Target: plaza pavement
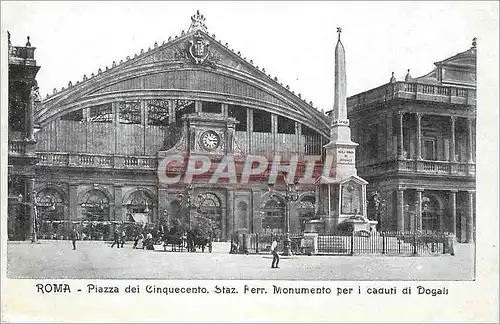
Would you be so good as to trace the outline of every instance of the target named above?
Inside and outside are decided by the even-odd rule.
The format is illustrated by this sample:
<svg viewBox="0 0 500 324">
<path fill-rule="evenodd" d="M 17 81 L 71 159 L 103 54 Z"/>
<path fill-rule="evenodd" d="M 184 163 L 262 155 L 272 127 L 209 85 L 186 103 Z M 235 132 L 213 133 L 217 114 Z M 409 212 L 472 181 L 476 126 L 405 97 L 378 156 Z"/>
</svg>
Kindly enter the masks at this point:
<svg viewBox="0 0 500 324">
<path fill-rule="evenodd" d="M 110 244 L 102 241 L 77 241 L 77 250 L 72 250 L 71 241 L 54 241 L 42 240 L 37 243 L 23 242 L 7 242 L 7 277 L 12 278 L 81 279 L 207 279 L 307 280 L 474 280 L 474 244 L 458 244 L 455 255 L 423 256 L 414 257 L 408 256 L 359 255 L 355 256 L 304 256 L 282 257 L 279 269 L 270 269 L 271 255 L 241 255 L 229 254 L 229 243 L 214 243 L 213 253 L 171 252 L 169 247 L 165 253 L 160 245 L 153 251 L 132 249 L 130 241 L 124 248 L 110 248 Z"/>
</svg>

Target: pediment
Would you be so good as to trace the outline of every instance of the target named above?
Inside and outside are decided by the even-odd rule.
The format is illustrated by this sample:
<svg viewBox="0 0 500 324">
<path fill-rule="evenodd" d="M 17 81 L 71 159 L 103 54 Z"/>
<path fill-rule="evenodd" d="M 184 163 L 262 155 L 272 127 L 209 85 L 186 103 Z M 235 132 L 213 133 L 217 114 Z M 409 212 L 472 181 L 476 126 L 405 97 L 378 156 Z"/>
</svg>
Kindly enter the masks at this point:
<svg viewBox="0 0 500 324">
<path fill-rule="evenodd" d="M 117 63 L 113 62 L 111 68 L 92 75 L 74 85 L 70 84 L 68 88 L 45 99 L 42 108 L 36 112 L 35 119 L 43 123 L 70 110 L 74 110 L 97 104 L 101 101 L 109 102 L 118 98 L 126 100 L 132 96 L 169 96 L 180 97 L 195 93 L 208 94 L 215 100 L 225 98 L 239 105 L 251 105 L 270 111 L 274 110 L 279 114 L 285 115 L 300 122 L 310 120 L 313 128 L 328 135 L 328 124 L 326 116 L 300 97 L 261 70 L 251 62 L 218 41 L 207 33 L 198 28 L 190 32 L 169 40 L 161 45 L 155 44 L 152 48 Z"/>
<path fill-rule="evenodd" d="M 442 61 L 438 62 L 435 62 L 436 66 L 452 66 L 468 68 L 474 67 L 475 69 L 476 63 L 476 59 L 477 57 L 475 48 L 472 48 L 464 52 L 460 53 L 459 53 Z"/>
</svg>

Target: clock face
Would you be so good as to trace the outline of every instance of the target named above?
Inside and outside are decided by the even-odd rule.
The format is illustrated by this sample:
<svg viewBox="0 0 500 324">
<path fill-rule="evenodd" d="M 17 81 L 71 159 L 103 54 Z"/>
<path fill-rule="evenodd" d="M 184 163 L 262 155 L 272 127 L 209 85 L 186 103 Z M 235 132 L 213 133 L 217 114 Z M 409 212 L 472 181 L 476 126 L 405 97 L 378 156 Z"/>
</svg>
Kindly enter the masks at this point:
<svg viewBox="0 0 500 324">
<path fill-rule="evenodd" d="M 200 140 L 202 147 L 208 150 L 212 150 L 216 149 L 219 145 L 220 143 L 220 138 L 219 136 L 216 132 L 212 131 L 205 131 L 205 132 L 201 134 Z"/>
</svg>

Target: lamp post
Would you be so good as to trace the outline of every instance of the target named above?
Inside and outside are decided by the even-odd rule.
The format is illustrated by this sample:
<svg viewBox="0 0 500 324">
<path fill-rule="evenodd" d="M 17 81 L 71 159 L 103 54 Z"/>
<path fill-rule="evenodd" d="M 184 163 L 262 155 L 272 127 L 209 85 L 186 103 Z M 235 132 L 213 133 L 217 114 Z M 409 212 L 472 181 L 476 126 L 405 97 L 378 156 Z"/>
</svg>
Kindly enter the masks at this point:
<svg viewBox="0 0 500 324">
<path fill-rule="evenodd" d="M 186 217 L 188 220 L 188 227 L 190 231 L 191 229 L 191 211 L 192 209 L 196 209 L 199 207 L 193 202 L 192 195 L 192 187 L 191 185 L 187 185 L 186 190 L 186 194 L 182 194 L 182 193 L 178 195 L 178 200 L 180 204 L 182 209 L 187 213 L 187 218 L 184 214 L 182 222 L 183 228 L 184 231 L 184 220 Z M 201 197 L 201 193 L 199 196 L 198 194 L 198 199 L 202 198 Z"/>
<path fill-rule="evenodd" d="M 31 241 L 32 243 L 36 243 L 38 241 L 37 232 L 38 210 L 38 207 L 47 207 L 54 208 L 55 210 L 55 205 L 54 201 L 51 201 L 50 205 L 42 204 L 38 204 L 37 201 L 36 195 L 36 191 L 32 191 L 33 203 L 25 202 L 23 202 L 23 195 L 19 194 L 17 198 L 18 202 L 19 203 L 25 206 L 29 206 L 29 207 L 33 208 L 34 214 L 33 221 L 31 229 Z"/>
<path fill-rule="evenodd" d="M 284 178 L 286 188 L 285 195 L 285 202 L 286 206 L 285 217 L 285 232 L 284 249 L 282 255 L 287 256 L 292 255 L 291 247 L 290 230 L 290 202 L 297 201 L 299 196 L 295 183 L 288 183 L 286 180 L 286 174 Z M 271 193 L 271 197 L 275 196 L 274 188 L 273 184 L 269 184 L 269 190 Z"/>
</svg>

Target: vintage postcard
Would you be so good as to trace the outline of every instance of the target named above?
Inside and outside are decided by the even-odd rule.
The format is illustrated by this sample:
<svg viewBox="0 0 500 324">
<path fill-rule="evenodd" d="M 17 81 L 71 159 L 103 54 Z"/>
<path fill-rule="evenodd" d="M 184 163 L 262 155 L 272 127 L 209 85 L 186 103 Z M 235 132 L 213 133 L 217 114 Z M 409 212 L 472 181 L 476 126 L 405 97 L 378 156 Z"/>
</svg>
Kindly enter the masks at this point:
<svg viewBox="0 0 500 324">
<path fill-rule="evenodd" d="M 2 322 L 57 322 L 263 321 L 325 322 L 498 321 L 498 3 L 492 2 L 368 2 L 202 2 L 3 2 L 2 7 L 2 264 Z M 416 314 L 407 312 L 409 304 L 422 310 Z"/>
</svg>

